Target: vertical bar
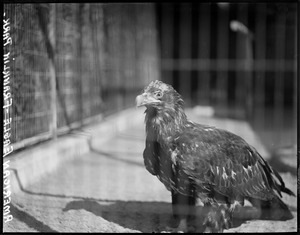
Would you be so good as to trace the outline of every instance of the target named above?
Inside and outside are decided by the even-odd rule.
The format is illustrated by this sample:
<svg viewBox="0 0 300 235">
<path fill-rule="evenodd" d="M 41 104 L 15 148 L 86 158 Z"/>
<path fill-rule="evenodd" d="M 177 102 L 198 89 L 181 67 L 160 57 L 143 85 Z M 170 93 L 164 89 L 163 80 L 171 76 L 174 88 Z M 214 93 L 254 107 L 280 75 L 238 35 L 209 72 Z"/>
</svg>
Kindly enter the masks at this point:
<svg viewBox="0 0 300 235">
<path fill-rule="evenodd" d="M 104 86 L 105 94 L 105 101 L 107 109 L 106 114 L 110 113 L 113 111 L 119 111 L 122 106 L 122 97 L 120 93 L 120 84 L 122 80 L 121 76 L 121 72 L 122 67 L 121 65 L 123 57 L 123 46 L 121 38 L 122 36 L 122 31 L 126 30 L 122 28 L 122 21 L 124 17 L 124 6 L 121 4 L 108 4 L 103 6 L 105 10 L 105 14 L 110 15 L 105 20 L 107 25 L 108 37 L 108 55 L 107 59 L 108 73 L 107 79 L 101 81 Z"/>
<path fill-rule="evenodd" d="M 191 20 L 192 16 L 192 8 L 191 3 L 187 4 L 188 3 L 181 3 L 180 6 L 180 23 L 179 27 L 180 31 L 179 40 L 179 61 L 183 61 L 184 63 L 184 70 L 181 69 L 179 72 L 179 92 L 183 97 L 187 106 L 191 104 L 191 69 L 187 67 L 190 65 L 192 45 L 191 46 L 192 40 L 192 24 Z M 186 60 L 187 62 L 184 61 Z"/>
<path fill-rule="evenodd" d="M 236 94 L 235 97 L 236 103 L 235 108 L 236 106 L 236 113 L 237 117 L 245 117 L 245 113 L 246 109 L 245 110 L 246 99 L 245 92 L 246 90 L 245 71 L 237 71 L 236 74 L 236 86 L 235 90 Z M 236 56 L 237 62 L 246 60 L 246 39 L 245 35 L 241 33 L 237 33 L 237 39 Z M 237 13 L 237 20 L 244 24 L 246 27 L 247 25 L 248 9 L 248 4 L 246 3 L 240 3 L 238 4 Z"/>
<path fill-rule="evenodd" d="M 275 117 L 275 125 L 276 129 L 277 129 L 275 134 L 276 138 L 276 143 L 279 144 L 282 139 L 280 134 L 282 130 L 283 126 L 283 116 L 284 110 L 283 110 L 284 88 L 284 71 L 280 70 L 275 73 L 275 79 L 274 106 L 274 110 L 273 117 Z M 280 64 L 284 65 L 285 53 L 285 38 L 286 30 L 285 28 L 286 18 L 285 14 L 278 14 L 278 17 L 276 23 L 277 30 L 276 28 L 275 49 L 275 58 Z"/>
<path fill-rule="evenodd" d="M 112 30 L 116 30 L 115 39 L 115 43 L 113 46 L 115 50 L 114 51 L 114 72 L 116 76 L 115 78 L 115 82 L 113 88 L 113 92 L 115 93 L 116 98 L 117 96 L 116 105 L 116 111 L 120 111 L 122 108 L 123 99 L 121 91 L 122 85 L 122 74 L 124 71 L 124 67 L 122 63 L 122 59 L 124 59 L 124 53 L 125 51 L 123 47 L 127 45 L 122 45 L 122 41 L 124 41 L 123 33 L 127 30 L 126 17 L 126 8 L 122 5 L 117 5 L 116 8 L 117 12 L 114 16 L 116 20 L 116 24 L 114 25 Z"/>
<path fill-rule="evenodd" d="M 245 76 L 247 80 L 246 81 L 246 114 L 248 121 L 252 121 L 253 117 L 253 78 L 252 74 L 253 70 L 253 53 L 252 36 L 252 32 L 251 34 L 247 33 L 249 34 L 246 37 L 246 76 Z"/>
<path fill-rule="evenodd" d="M 223 62 L 227 69 L 228 65 L 228 53 L 229 43 L 228 45 L 229 39 L 229 14 L 227 9 L 220 9 L 219 7 L 218 12 L 218 25 L 217 32 L 219 40 L 217 40 L 217 60 Z M 222 114 L 224 110 L 226 112 L 230 112 L 228 105 L 228 96 L 227 92 L 228 80 L 228 70 L 224 71 L 223 69 L 221 70 L 218 68 L 216 75 L 217 75 L 216 84 L 217 94 L 217 102 L 216 104 L 219 110 Z"/>
<path fill-rule="evenodd" d="M 173 4 L 163 3 L 161 5 L 161 39 L 162 47 L 161 45 L 162 67 L 162 80 L 169 84 L 173 84 L 173 76 L 172 78 L 174 67 L 174 53 L 173 49 L 174 45 L 174 8 Z"/>
<path fill-rule="evenodd" d="M 137 6 L 135 3 L 132 7 L 134 14 L 132 14 L 131 23 L 133 26 L 131 30 L 131 39 L 130 37 L 131 42 L 130 55 L 131 59 L 130 64 L 130 76 L 129 74 L 130 87 L 127 96 L 127 106 L 131 106 L 132 102 L 133 99 L 134 101 L 134 97 L 135 91 L 139 82 L 139 78 L 136 73 L 136 61 L 135 63 L 136 57 L 135 59 L 136 51 L 136 27 L 137 29 L 136 20 L 137 13 L 138 11 Z M 132 77 L 135 79 L 130 79 L 130 77 Z"/>
<path fill-rule="evenodd" d="M 126 79 L 126 75 L 125 75 L 127 67 L 127 61 L 131 59 L 126 56 L 126 51 L 128 47 L 127 39 L 126 38 L 129 30 L 130 25 L 128 23 L 128 11 L 126 3 L 125 5 L 121 5 L 121 14 L 122 18 L 120 20 L 120 26 L 119 24 L 120 30 L 120 39 L 123 45 L 121 51 L 121 58 L 126 58 L 126 62 L 121 60 L 119 64 L 120 74 L 120 78 L 117 82 L 116 86 L 117 86 L 119 101 L 119 105 L 118 110 L 119 112 L 122 108 L 124 104 L 124 94 L 123 92 L 125 87 Z M 121 83 L 121 78 L 125 82 Z"/>
<path fill-rule="evenodd" d="M 49 30 L 49 37 L 50 43 L 52 47 L 53 56 L 50 59 L 50 68 L 49 66 L 50 73 L 50 77 L 51 81 L 50 82 L 51 90 L 50 94 L 51 98 L 51 111 L 52 117 L 51 115 L 50 130 L 51 134 L 54 139 L 58 138 L 57 137 L 57 101 L 56 96 L 57 98 L 56 83 L 55 60 L 55 55 L 54 57 L 56 45 L 56 4 L 52 3 L 51 6 Z"/>
<path fill-rule="evenodd" d="M 92 20 L 90 16 L 89 18 L 92 22 L 91 26 L 92 34 L 93 56 L 94 68 L 94 72 L 93 76 L 95 76 L 95 80 L 97 85 L 98 98 L 97 107 L 101 106 L 100 107 L 100 111 L 103 112 L 103 82 L 107 76 L 104 71 L 105 67 L 105 63 L 107 59 L 107 53 L 104 49 L 107 44 L 107 39 L 108 35 L 105 34 L 104 27 L 105 22 L 104 11 L 104 6 L 98 4 L 96 5 L 90 5 L 89 10 L 90 14 L 92 14 Z"/>
<path fill-rule="evenodd" d="M 211 7 L 210 3 L 200 3 L 199 6 L 199 34 L 198 38 L 199 42 L 198 57 L 201 60 L 199 61 L 203 61 L 207 62 L 207 66 L 209 69 L 210 65 L 210 42 L 211 18 L 210 20 L 211 14 Z M 207 70 L 203 71 L 198 71 L 198 80 L 199 78 L 198 86 L 199 84 L 198 91 L 198 96 L 197 94 L 198 99 L 201 103 L 205 105 L 209 104 L 210 81 L 210 72 L 208 68 Z"/>
<path fill-rule="evenodd" d="M 255 23 L 256 27 L 255 34 L 256 48 L 255 46 L 256 64 L 259 60 L 259 62 L 263 68 L 267 68 L 265 63 L 266 59 L 266 11 L 267 11 L 265 3 L 261 3 L 256 5 L 256 9 L 257 15 Z M 254 126 L 260 129 L 264 127 L 265 121 L 265 71 L 261 70 L 257 70 L 255 74 L 254 97 L 255 101 L 254 105 L 256 108 L 254 111 Z"/>
<path fill-rule="evenodd" d="M 299 57 L 297 53 L 295 53 L 294 58 L 294 91 L 293 108 L 294 114 L 293 112 L 294 118 L 294 122 L 293 129 L 295 130 L 292 138 L 294 144 L 296 144 L 297 140 L 297 132 L 296 130 L 298 130 L 297 123 L 297 115 L 299 118 L 299 108 L 298 110 L 297 108 L 297 101 L 299 106 L 300 99 L 299 101 L 299 93 L 298 96 L 298 102 L 297 99 L 297 92 L 299 92 L 299 83 L 299 81 L 297 85 L 297 76 L 299 72 L 297 68 L 297 66 L 299 63 Z M 295 37 L 294 41 L 295 45 L 294 48 L 294 52 L 298 52 L 299 48 L 298 47 L 298 42 L 299 38 L 296 36 L 298 36 L 299 24 L 296 22 L 299 22 L 299 15 L 297 14 L 299 11 L 299 6 L 296 6 L 295 14 L 294 18 L 295 16 Z M 297 169 L 299 169 L 299 165 L 300 161 L 298 159 L 297 164 L 298 162 Z M 298 151 L 299 149 L 299 144 L 298 146 Z M 297 114 L 297 109 L 298 111 L 298 113 Z"/>
<path fill-rule="evenodd" d="M 131 102 L 129 99 L 134 85 L 133 83 L 136 83 L 136 78 L 133 73 L 134 55 L 135 51 L 134 44 L 135 22 L 135 16 L 136 12 L 135 10 L 136 4 L 132 4 L 130 5 L 126 5 L 126 17 L 123 21 L 123 23 L 126 22 L 126 29 L 123 33 L 125 43 L 124 52 L 124 58 L 126 58 L 122 64 L 123 70 L 123 85 L 122 89 L 123 99 L 123 108 L 129 106 Z M 142 6 L 140 11 L 143 15 L 147 16 L 147 10 L 149 9 L 149 6 Z M 152 63 L 150 53 L 147 61 L 148 66 L 152 71 Z M 147 43 L 148 47 L 147 50 L 151 49 L 151 44 L 153 41 L 151 35 L 149 35 L 148 39 L 150 43 Z M 147 21 L 146 27 L 150 27 L 150 20 L 148 16 Z"/>
<path fill-rule="evenodd" d="M 77 65 L 78 72 L 77 79 L 77 83 L 79 94 L 78 93 L 79 104 L 78 102 L 79 108 L 79 118 L 80 126 L 84 125 L 83 124 L 83 112 L 84 114 L 83 107 L 83 96 L 82 87 L 83 89 L 82 83 L 83 79 L 82 78 L 82 34 L 82 26 L 83 22 L 82 17 L 83 13 L 83 5 L 84 4 L 80 3 L 77 8 L 77 25 L 79 34 L 77 42 L 77 51 L 78 53 L 76 61 Z M 89 107 L 91 104 L 91 99 L 89 99 Z"/>
<path fill-rule="evenodd" d="M 28 75 L 27 74 L 27 79 L 26 83 L 30 86 L 27 88 L 27 92 L 26 92 L 29 98 L 29 102 L 34 108 L 33 112 L 36 113 L 36 108 L 34 104 L 34 90 L 33 93 L 30 87 L 32 87 L 31 81 L 34 68 L 29 71 L 27 70 L 29 69 L 25 68 L 24 69 Z M 27 122 L 30 128 L 27 128 L 25 130 L 25 136 L 27 137 L 31 137 L 36 131 L 36 125 L 33 125 L 34 122 L 36 118 L 34 114 L 34 118 L 29 118 L 29 114 L 30 112 L 29 108 L 30 107 L 26 108 L 26 116 Z M 27 5 L 29 6 L 25 8 L 25 17 L 27 20 L 27 21 L 24 28 L 29 31 L 26 34 L 26 41 L 32 41 L 32 31 L 30 30 L 34 30 L 29 26 L 31 26 L 30 22 L 31 14 L 31 5 Z M 33 64 L 33 68 L 34 66 L 36 64 Z"/>
</svg>

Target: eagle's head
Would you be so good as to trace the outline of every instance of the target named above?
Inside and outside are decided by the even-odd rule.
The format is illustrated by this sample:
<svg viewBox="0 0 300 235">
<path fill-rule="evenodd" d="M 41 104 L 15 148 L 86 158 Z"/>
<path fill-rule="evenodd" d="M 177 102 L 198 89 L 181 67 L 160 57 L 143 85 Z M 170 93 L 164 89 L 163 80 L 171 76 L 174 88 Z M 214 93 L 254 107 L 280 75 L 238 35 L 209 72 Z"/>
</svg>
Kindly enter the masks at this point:
<svg viewBox="0 0 300 235">
<path fill-rule="evenodd" d="M 147 138 L 151 139 L 153 138 L 159 140 L 167 140 L 177 132 L 185 127 L 185 125 L 187 118 L 184 112 L 183 104 L 184 103 L 179 93 L 170 85 L 164 83 L 160 81 L 156 80 L 151 82 L 143 91 L 141 94 L 136 97 L 136 103 L 137 107 L 143 106 L 147 107 L 145 113 L 146 113 L 145 120 L 146 126 Z"/>
<path fill-rule="evenodd" d="M 179 109 L 183 109 L 183 103 L 184 103 L 179 93 L 170 85 L 166 84 L 161 81 L 155 80 L 157 81 L 153 81 L 143 90 L 142 94 L 138 95 L 136 98 L 136 103 L 137 107 L 144 106 L 148 109 L 157 109 L 155 110 L 160 111 L 165 110 L 163 111 L 171 110 L 176 111 Z"/>
</svg>

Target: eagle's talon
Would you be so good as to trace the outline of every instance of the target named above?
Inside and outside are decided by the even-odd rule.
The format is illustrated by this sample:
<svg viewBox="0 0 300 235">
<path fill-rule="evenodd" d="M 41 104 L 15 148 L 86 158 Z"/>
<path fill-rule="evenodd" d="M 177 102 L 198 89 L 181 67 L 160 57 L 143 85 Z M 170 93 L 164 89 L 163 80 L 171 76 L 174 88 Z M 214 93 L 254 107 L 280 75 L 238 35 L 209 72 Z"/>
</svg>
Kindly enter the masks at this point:
<svg viewBox="0 0 300 235">
<path fill-rule="evenodd" d="M 195 232 L 195 228 L 194 227 L 190 227 L 186 230 L 182 230 L 177 228 L 165 228 L 169 230 L 167 231 L 163 231 L 163 233 L 188 233 Z"/>
<path fill-rule="evenodd" d="M 214 208 L 212 208 L 203 222 L 203 225 L 206 227 L 204 232 L 207 233 L 221 233 L 225 230 L 223 229 L 229 229 L 232 225 L 230 213 L 224 209 Z"/>
<path fill-rule="evenodd" d="M 163 233 L 186 233 L 190 231 L 191 231 L 191 227 L 189 226 L 187 226 L 187 222 L 185 218 L 181 219 L 178 226 L 177 227 L 173 227 L 167 226 L 166 227 L 164 231 L 160 231 Z"/>
<path fill-rule="evenodd" d="M 186 231 L 181 230 L 183 229 L 179 227 L 179 226 L 175 228 L 174 227 L 166 226 L 165 230 L 160 232 L 163 233 L 183 233 Z"/>
</svg>

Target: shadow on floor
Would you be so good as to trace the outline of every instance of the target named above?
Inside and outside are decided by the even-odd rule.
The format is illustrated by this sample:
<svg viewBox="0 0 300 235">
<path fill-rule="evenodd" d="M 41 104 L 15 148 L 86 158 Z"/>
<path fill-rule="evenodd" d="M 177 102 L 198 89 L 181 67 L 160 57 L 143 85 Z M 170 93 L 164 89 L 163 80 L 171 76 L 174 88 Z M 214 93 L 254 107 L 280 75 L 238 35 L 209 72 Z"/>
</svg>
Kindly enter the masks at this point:
<svg viewBox="0 0 300 235">
<path fill-rule="evenodd" d="M 22 210 L 15 206 L 16 205 L 11 204 L 10 207 L 11 215 L 15 218 L 24 223 L 31 228 L 32 228 L 38 231 L 39 232 L 49 232 L 53 233 L 54 231 L 55 233 L 58 232 L 52 229 L 52 228 L 40 221 L 36 218 L 25 211 Z"/>
<path fill-rule="evenodd" d="M 151 202 L 117 201 L 113 203 L 104 203 L 100 201 L 88 200 L 74 200 L 68 203 L 63 210 L 64 212 L 72 210 L 85 210 L 110 222 L 112 222 L 126 228 L 148 233 L 158 231 L 163 231 L 167 226 L 174 225 L 174 221 L 172 219 L 172 213 L 171 204 L 166 202 Z M 242 224 L 249 220 L 259 218 L 259 212 L 250 206 L 241 207 L 239 212 L 234 217 L 233 228 L 239 227 Z M 202 206 L 197 206 L 197 218 L 198 224 L 195 232 L 203 232 L 205 228 L 200 225 L 207 213 Z"/>
<path fill-rule="evenodd" d="M 125 201 L 105 200 L 94 198 L 87 198 L 74 195 L 64 195 L 44 193 L 33 192 L 24 188 L 19 178 L 17 170 L 13 169 L 16 175 L 21 191 L 31 195 L 37 195 L 45 197 L 68 198 L 72 200 L 61 210 L 65 212 L 71 210 L 80 210 L 82 209 L 92 213 L 97 216 L 99 216 L 106 220 L 117 224 L 123 227 L 144 232 L 163 231 L 172 221 L 172 212 L 171 203 L 165 202 L 130 201 Z M 12 215 L 36 230 L 42 232 L 56 232 L 50 227 L 31 215 L 15 206 L 12 204 L 11 211 Z M 260 214 L 251 206 L 241 207 L 239 212 L 234 217 L 233 229 L 237 227 L 249 220 L 258 219 Z M 197 222 L 201 224 L 206 214 L 202 206 L 198 206 L 197 216 L 198 215 Z M 198 226 L 196 232 L 203 232 L 205 228 Z M 295 208 L 291 210 L 297 210 Z"/>
<path fill-rule="evenodd" d="M 94 215 L 99 216 L 110 222 L 115 223 L 125 228 L 136 230 L 143 232 L 152 232 L 160 226 L 163 228 L 167 226 L 171 215 L 170 212 L 170 204 L 163 202 L 127 202 L 117 201 L 113 203 L 105 203 L 97 201 L 89 200 L 75 200 L 70 202 L 69 202 L 63 210 L 65 212 L 71 210 L 79 210 L 83 209 L 94 214 Z"/>
</svg>

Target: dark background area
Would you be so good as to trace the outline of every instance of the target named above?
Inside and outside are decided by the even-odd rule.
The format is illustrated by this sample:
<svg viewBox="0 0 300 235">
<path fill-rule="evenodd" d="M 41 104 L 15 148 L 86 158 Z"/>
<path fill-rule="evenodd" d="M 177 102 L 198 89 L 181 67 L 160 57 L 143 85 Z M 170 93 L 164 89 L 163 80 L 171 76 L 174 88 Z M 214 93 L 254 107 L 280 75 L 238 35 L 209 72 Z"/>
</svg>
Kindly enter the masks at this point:
<svg viewBox="0 0 300 235">
<path fill-rule="evenodd" d="M 107 3 L 15 4 L 5 4 L 4 8 L 11 22 L 11 32 L 13 43 L 10 49 L 15 60 L 11 62 L 13 107 L 10 114 L 13 118 L 12 141 L 16 150 L 44 140 L 51 139 L 111 114 L 134 106 L 134 98 L 151 80 L 160 79 L 172 85 L 184 98 L 186 107 L 208 106 L 213 108 L 215 116 L 248 121 L 271 151 L 282 146 L 294 146 L 296 142 L 297 68 L 297 3 L 279 3 L 184 3 Z"/>
<path fill-rule="evenodd" d="M 262 138 L 270 150 L 295 143 L 296 132 L 297 62 L 297 5 L 293 3 L 258 3 L 190 3 L 158 4 L 157 10 L 161 57 L 162 80 L 172 84 L 183 96 L 188 106 L 207 105 L 214 107 L 216 116 L 248 120 Z M 248 34 L 240 30 L 235 30 L 232 26 L 233 22 L 238 22 L 248 28 Z"/>
</svg>

